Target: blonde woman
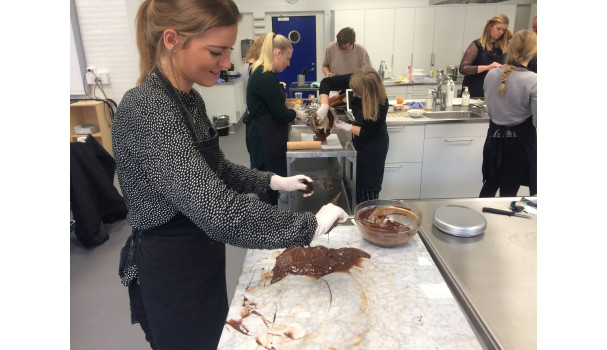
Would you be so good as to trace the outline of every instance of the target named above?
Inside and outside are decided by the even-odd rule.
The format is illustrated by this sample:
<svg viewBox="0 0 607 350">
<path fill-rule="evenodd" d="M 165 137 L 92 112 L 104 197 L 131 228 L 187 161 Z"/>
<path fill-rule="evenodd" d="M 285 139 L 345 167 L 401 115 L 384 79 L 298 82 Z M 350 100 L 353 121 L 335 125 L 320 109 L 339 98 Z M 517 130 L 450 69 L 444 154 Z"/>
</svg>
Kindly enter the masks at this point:
<svg viewBox="0 0 607 350">
<path fill-rule="evenodd" d="M 462 85 L 468 87 L 471 97 L 484 97 L 483 86 L 484 79 L 488 71 L 494 68 L 499 67 L 504 63 L 504 57 L 507 52 L 508 38 L 508 30 L 509 20 L 507 15 L 499 14 L 488 20 L 481 37 L 470 44 L 463 57 L 460 64 L 459 72 L 465 76 Z"/>
<path fill-rule="evenodd" d="M 333 205 L 323 206 L 316 216 L 312 213 L 294 213 L 278 209 L 246 195 L 271 190 L 306 190 L 300 179 L 310 179 L 302 175 L 287 178 L 235 164 L 227 160 L 219 147 L 217 134 L 208 118 L 202 97 L 193 87 L 194 83 L 208 87 L 213 86 L 222 68 L 230 67 L 230 51 L 236 40 L 240 13 L 233 0 L 143 0 L 136 18 L 137 40 L 140 56 L 140 77 L 136 87 L 126 92 L 115 114 L 112 135 L 118 178 L 128 210 L 127 220 L 133 231 L 121 253 L 119 272 L 123 285 L 128 286 L 132 322 L 140 324 L 152 349 L 216 349 L 226 319 L 228 308 L 225 274 L 225 243 L 247 248 L 264 249 L 309 245 L 314 235 L 325 233 L 337 219 L 342 222 L 348 218 L 346 212 Z"/>
<path fill-rule="evenodd" d="M 532 30 L 518 31 L 510 41 L 505 65 L 490 71 L 484 81 L 484 87 L 487 109 L 490 119 L 490 124 L 483 152 L 483 186 L 479 197 L 494 197 L 498 190 L 501 197 L 516 197 L 521 184 L 529 187 L 531 197 L 537 194 L 537 139 L 536 135 L 537 107 L 537 74 L 527 69 L 528 64 L 537 51 L 537 36 Z"/>
<path fill-rule="evenodd" d="M 266 36 L 262 46 L 259 58 L 252 64 L 250 77 L 247 86 L 247 94 L 246 98 L 250 121 L 246 131 L 246 143 L 250 156 L 251 168 L 268 171 L 284 177 L 287 173 L 286 148 L 291 123 L 296 119 L 303 122 L 307 119 L 307 115 L 302 111 L 286 108 L 286 93 L 284 86 L 280 84 L 275 74 L 281 72 L 290 64 L 290 60 L 293 54 L 293 48 L 290 42 L 286 37 L 269 32 Z M 279 191 L 269 191 L 260 195 L 261 200 L 273 205 L 278 205 Z"/>
<path fill-rule="evenodd" d="M 374 68 L 367 66 L 360 68 L 355 74 L 337 75 L 325 78 L 321 82 L 319 90 L 321 107 L 317 112 L 317 118 L 322 121 L 328 113 L 329 91 L 349 88 L 353 90 L 354 98 L 351 104 L 355 120 L 353 124 L 336 120 L 335 127 L 346 131 L 352 134 L 353 144 L 357 151 L 357 163 L 356 172 L 357 178 L 356 189 L 357 195 L 356 202 L 360 203 L 365 201 L 379 198 L 383 180 L 385 161 L 389 145 L 389 139 L 386 122 L 386 117 L 389 105 L 384 86 L 381 78 Z"/>
</svg>

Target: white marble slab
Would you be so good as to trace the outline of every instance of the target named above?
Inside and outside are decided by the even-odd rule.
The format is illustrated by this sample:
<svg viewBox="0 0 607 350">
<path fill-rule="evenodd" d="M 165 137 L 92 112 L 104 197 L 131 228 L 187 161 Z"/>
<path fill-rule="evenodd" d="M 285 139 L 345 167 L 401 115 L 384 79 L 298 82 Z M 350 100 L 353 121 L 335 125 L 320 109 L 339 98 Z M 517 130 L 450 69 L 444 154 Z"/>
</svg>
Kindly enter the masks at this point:
<svg viewBox="0 0 607 350">
<path fill-rule="evenodd" d="M 352 247 L 362 249 L 371 255 L 370 259 L 364 261 L 361 268 L 354 267 L 349 273 L 333 273 L 317 280 L 306 276 L 288 276 L 275 284 L 270 284 L 275 259 L 283 250 L 248 250 L 242 272 L 226 320 L 240 322 L 239 330 L 226 322 L 218 349 L 467 349 L 482 349 L 466 317 L 445 282 L 418 235 L 402 246 L 393 248 L 381 248 L 364 240 L 355 226 L 342 225 L 334 229 L 329 235 L 313 241 L 311 246 L 322 245 L 331 248 Z"/>
</svg>

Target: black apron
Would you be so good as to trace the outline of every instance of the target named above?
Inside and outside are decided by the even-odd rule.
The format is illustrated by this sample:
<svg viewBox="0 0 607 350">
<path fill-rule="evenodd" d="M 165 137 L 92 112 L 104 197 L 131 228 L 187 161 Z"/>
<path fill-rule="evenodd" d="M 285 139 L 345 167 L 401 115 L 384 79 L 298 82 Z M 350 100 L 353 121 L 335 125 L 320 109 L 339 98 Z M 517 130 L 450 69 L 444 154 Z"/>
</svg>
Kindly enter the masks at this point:
<svg viewBox="0 0 607 350">
<path fill-rule="evenodd" d="M 532 115 L 522 123 L 512 127 L 497 125 L 490 119 L 489 127 L 483 150 L 483 161 L 482 165 L 483 183 L 488 178 L 495 175 L 502 166 L 502 157 L 501 146 L 504 139 L 513 137 L 520 142 L 526 152 L 529 169 L 528 179 L 521 184 L 529 187 L 531 197 L 537 195 L 537 133 L 532 121 Z"/>
<path fill-rule="evenodd" d="M 153 349 L 216 349 L 224 325 L 228 310 L 228 305 L 225 274 L 225 244 L 211 240 L 203 231 L 184 215 L 178 214 L 166 224 L 154 228 L 143 230 L 134 229 L 132 237 L 127 243 L 132 242 L 130 252 L 122 254 L 122 262 L 130 259 L 133 266 L 121 266 L 120 270 L 123 283 L 129 283 L 129 293 L 131 302 L 132 322 L 140 323 Z M 217 173 L 220 155 L 217 132 L 210 127 L 211 137 L 206 140 L 198 141 L 185 108 L 169 81 L 156 68 L 155 72 L 162 82 L 167 92 L 179 107 L 185 122 L 194 140 L 195 145 L 211 168 Z M 135 270 L 136 277 L 127 282 L 122 274 L 130 268 L 131 273 Z"/>
<path fill-rule="evenodd" d="M 291 124 L 279 122 L 274 119 L 270 113 L 266 113 L 251 120 L 251 122 L 256 124 L 260 135 L 263 161 L 264 165 L 263 170 L 272 172 L 283 177 L 287 176 L 287 170 L 286 157 L 287 145 Z M 282 89 L 283 99 L 286 99 L 286 91 Z"/>
</svg>

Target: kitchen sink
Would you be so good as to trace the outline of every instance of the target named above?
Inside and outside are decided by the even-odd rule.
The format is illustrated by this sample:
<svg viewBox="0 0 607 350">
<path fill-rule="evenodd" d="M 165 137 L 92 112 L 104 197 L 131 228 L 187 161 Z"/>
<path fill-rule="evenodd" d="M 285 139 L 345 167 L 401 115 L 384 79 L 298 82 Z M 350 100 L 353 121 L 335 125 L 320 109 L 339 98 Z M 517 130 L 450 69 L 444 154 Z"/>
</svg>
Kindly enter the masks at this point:
<svg viewBox="0 0 607 350">
<path fill-rule="evenodd" d="M 483 118 L 484 116 L 478 113 L 470 111 L 428 111 L 424 113 L 425 117 L 433 119 L 451 119 L 455 120 L 466 119 Z"/>
</svg>

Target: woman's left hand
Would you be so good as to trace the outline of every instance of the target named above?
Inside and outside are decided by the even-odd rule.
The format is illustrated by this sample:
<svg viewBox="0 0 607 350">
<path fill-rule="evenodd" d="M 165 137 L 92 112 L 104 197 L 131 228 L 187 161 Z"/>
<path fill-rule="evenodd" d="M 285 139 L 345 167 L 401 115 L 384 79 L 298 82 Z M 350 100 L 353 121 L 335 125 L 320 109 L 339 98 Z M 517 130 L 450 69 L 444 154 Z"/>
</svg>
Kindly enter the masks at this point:
<svg viewBox="0 0 607 350">
<path fill-rule="evenodd" d="M 284 177 L 277 175 L 272 175 L 270 182 L 270 186 L 272 190 L 279 190 L 291 192 L 297 190 L 307 191 L 307 184 L 302 180 L 306 180 L 308 182 L 313 182 L 313 180 L 307 176 L 303 175 L 297 175 L 289 177 Z"/>
<path fill-rule="evenodd" d="M 350 132 L 351 128 L 352 128 L 352 124 L 344 122 L 340 121 L 342 120 L 337 120 L 335 123 L 335 127 L 339 129 L 345 130 L 346 132 Z"/>
</svg>

